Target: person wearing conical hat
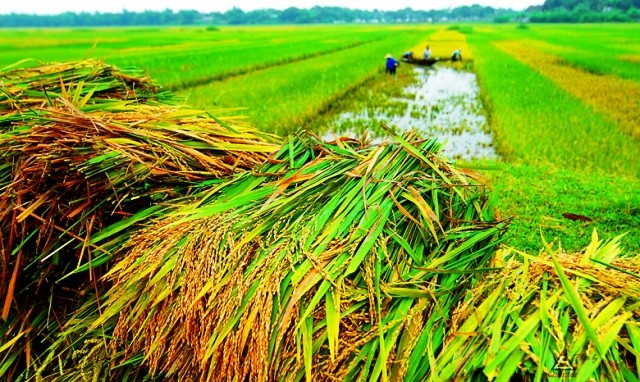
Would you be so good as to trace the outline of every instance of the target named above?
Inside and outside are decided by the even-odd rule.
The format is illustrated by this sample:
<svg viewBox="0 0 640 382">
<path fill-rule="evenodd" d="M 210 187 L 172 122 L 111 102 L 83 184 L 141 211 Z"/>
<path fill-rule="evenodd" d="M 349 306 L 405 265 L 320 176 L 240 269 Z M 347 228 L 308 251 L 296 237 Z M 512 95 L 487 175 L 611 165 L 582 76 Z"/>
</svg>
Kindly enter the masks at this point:
<svg viewBox="0 0 640 382">
<path fill-rule="evenodd" d="M 392 57 L 390 53 L 385 56 L 386 60 L 386 73 L 393 75 L 397 74 L 396 73 L 396 69 L 399 65 L 399 62 Z"/>
</svg>

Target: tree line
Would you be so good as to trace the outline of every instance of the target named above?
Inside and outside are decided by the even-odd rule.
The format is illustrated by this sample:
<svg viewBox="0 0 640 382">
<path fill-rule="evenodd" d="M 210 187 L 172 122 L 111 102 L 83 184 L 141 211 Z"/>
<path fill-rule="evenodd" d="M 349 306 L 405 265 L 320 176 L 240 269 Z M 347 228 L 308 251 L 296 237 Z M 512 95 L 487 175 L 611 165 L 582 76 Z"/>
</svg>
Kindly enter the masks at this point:
<svg viewBox="0 0 640 382">
<path fill-rule="evenodd" d="M 156 26 L 179 25 L 247 25 L 346 23 L 422 23 L 471 21 L 494 22 L 623 22 L 640 21 L 640 0 L 546 0 L 543 5 L 530 7 L 523 11 L 476 5 L 456 7 L 451 9 L 431 10 L 426 11 L 407 8 L 395 11 L 367 10 L 352 9 L 341 7 L 323 7 L 317 6 L 307 9 L 292 7 L 283 10 L 269 9 L 261 9 L 246 12 L 239 8 L 235 7 L 225 12 L 202 13 L 194 10 L 183 10 L 176 12 L 171 10 L 157 11 L 131 12 L 124 10 L 118 13 L 105 13 L 67 12 L 55 15 L 10 14 L 0 15 L 0 27 L 85 27 L 108 26 L 138 26 L 143 25 Z"/>
<path fill-rule="evenodd" d="M 152 26 L 173 25 L 197 25 L 306 24 L 333 23 L 420 23 L 462 21 L 490 21 L 498 17 L 516 17 L 521 13 L 508 9 L 498 9 L 476 5 L 448 9 L 423 11 L 407 8 L 395 11 L 367 10 L 352 9 L 341 7 L 323 7 L 317 6 L 307 9 L 292 7 L 283 10 L 269 9 L 261 9 L 246 12 L 236 7 L 225 12 L 202 13 L 194 10 L 185 10 L 174 12 L 170 10 L 158 11 L 131 12 L 124 10 L 118 13 L 82 13 L 68 12 L 56 15 L 40 15 L 18 14 L 0 15 L 0 27 L 82 27 L 105 26 L 127 26 L 148 25 Z"/>
<path fill-rule="evenodd" d="M 559 23 L 576 22 L 580 23 L 595 22 L 635 22 L 640 21 L 640 0 L 546 0 L 543 5 L 529 15 L 529 22 L 555 22 Z"/>
</svg>

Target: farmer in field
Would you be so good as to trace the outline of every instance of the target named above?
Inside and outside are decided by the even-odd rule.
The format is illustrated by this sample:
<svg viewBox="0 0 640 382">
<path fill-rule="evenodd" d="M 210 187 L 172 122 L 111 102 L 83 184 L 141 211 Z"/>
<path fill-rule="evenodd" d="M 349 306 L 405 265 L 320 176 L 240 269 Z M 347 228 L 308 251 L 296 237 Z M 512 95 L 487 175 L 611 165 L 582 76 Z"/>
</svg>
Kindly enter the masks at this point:
<svg viewBox="0 0 640 382">
<path fill-rule="evenodd" d="M 402 60 L 405 61 L 409 61 L 413 59 L 413 52 L 411 51 L 406 51 L 402 56 Z"/>
<path fill-rule="evenodd" d="M 461 61 L 462 59 L 461 55 L 461 51 L 460 49 L 456 49 L 452 54 L 451 59 L 453 61 Z"/>
<path fill-rule="evenodd" d="M 423 52 L 423 59 L 425 60 L 429 60 L 431 57 L 431 52 L 430 47 L 428 44 Z"/>
<path fill-rule="evenodd" d="M 386 54 L 386 73 L 393 75 L 397 74 L 396 73 L 396 69 L 399 65 L 399 62 L 393 58 L 390 54 Z"/>
</svg>

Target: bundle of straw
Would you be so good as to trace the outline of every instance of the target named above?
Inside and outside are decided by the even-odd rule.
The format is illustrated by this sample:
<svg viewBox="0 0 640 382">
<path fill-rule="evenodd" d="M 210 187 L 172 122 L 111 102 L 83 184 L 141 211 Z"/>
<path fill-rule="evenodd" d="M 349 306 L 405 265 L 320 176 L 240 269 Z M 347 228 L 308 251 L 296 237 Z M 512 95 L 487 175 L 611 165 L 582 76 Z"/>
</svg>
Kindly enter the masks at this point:
<svg viewBox="0 0 640 382">
<path fill-rule="evenodd" d="M 264 161 L 267 153 L 275 150 L 277 146 L 266 142 L 257 131 L 241 127 L 231 128 L 202 112 L 169 107 L 111 103 L 107 109 L 85 113 L 70 109 L 44 109 L 39 116 L 29 118 L 29 127 L 18 124 L 0 137 L 0 184 L 4 185 L 0 200 L 0 214 L 7 229 L 13 227 L 14 233 L 7 230 L 6 241 L 23 244 L 23 236 L 17 241 L 16 236 L 32 233 L 31 224 L 39 229 L 33 240 L 39 252 L 45 255 L 65 237 L 86 241 L 85 233 L 93 231 L 92 226 L 101 227 L 103 218 L 130 215 L 156 201 L 185 195 L 193 185 L 209 180 L 225 177 L 237 171 L 247 170 Z"/>
<path fill-rule="evenodd" d="M 99 251 L 100 256 L 94 256 L 96 246 L 90 244 L 93 236 L 105 226 L 133 215 L 138 221 L 159 208 L 158 203 L 166 199 L 184 197 L 192 192 L 195 184 L 205 185 L 238 171 L 245 171 L 264 161 L 279 146 L 266 142 L 274 138 L 239 123 L 233 127 L 205 112 L 164 104 L 157 99 L 143 104 L 139 100 L 150 101 L 156 87 L 146 78 L 136 78 L 115 68 L 93 62 L 82 62 L 75 64 L 54 64 L 0 74 L 5 98 L 0 100 L 0 245 L 2 267 L 0 278 L 0 301 L 2 308 L 0 327 L 0 348 L 4 352 L 0 361 L 0 372 L 8 370 L 9 375 L 20 368 L 18 360 L 26 366 L 31 363 L 32 351 L 39 352 L 46 335 L 38 332 L 53 321 L 59 327 L 89 285 L 98 294 L 95 271 L 110 259 L 108 251 Z M 69 278 L 64 284 L 56 281 L 72 272 L 90 271 L 86 274 Z M 121 230 L 132 230 L 130 221 Z"/>
<path fill-rule="evenodd" d="M 58 344 L 72 343 L 66 354 L 80 353 L 87 355 L 74 366 L 70 355 L 59 369 L 52 353 L 51 379 L 68 380 L 84 372 L 95 378 L 119 379 L 125 374 L 148 370 L 150 376 L 170 380 L 256 380 L 421 380 L 430 369 L 427 355 L 437 353 L 445 335 L 449 313 L 475 275 L 484 271 L 506 223 L 495 221 L 485 184 L 471 172 L 462 172 L 438 157 L 440 146 L 435 140 L 422 140 L 411 134 L 378 146 L 367 146 L 363 142 L 339 140 L 330 145 L 307 133 L 290 137 L 278 154 L 252 173 L 240 174 L 205 193 L 198 202 L 177 209 L 131 239 L 126 255 L 107 275 L 114 284 L 103 300 L 101 314 L 93 313 L 94 323 L 82 319 L 92 312 L 79 313 L 72 323 L 99 334 L 86 334 L 83 342 L 65 336 Z M 115 326 L 112 339 L 105 350 L 104 341 L 95 340 Z M 109 371 L 95 365 L 112 365 Z"/>
<path fill-rule="evenodd" d="M 175 102 L 177 98 L 170 92 L 162 92 L 160 87 L 139 68 L 127 68 L 123 69 L 95 60 L 88 60 L 59 63 L 41 63 L 30 59 L 21 61 L 0 69 L 0 115 L 31 112 L 36 113 L 33 109 L 45 105 L 51 105 L 57 98 L 74 99 L 76 104 L 83 103 L 94 104 L 119 100 L 134 100 L 138 103 L 149 101 L 159 101 L 163 103 Z"/>
<path fill-rule="evenodd" d="M 503 269 L 480 282 L 457 308 L 453 318 L 453 333 L 447 340 L 443 350 L 437 358 L 429 380 L 438 381 L 461 380 L 487 380 L 508 381 L 513 379 L 534 381 L 555 380 L 600 381 L 639 381 L 640 357 L 640 257 L 622 257 L 617 239 L 601 245 L 594 230 L 593 240 L 583 253 L 570 254 L 550 249 L 536 257 L 508 249 L 502 256 L 521 255 L 522 259 L 512 259 L 506 262 Z"/>
</svg>

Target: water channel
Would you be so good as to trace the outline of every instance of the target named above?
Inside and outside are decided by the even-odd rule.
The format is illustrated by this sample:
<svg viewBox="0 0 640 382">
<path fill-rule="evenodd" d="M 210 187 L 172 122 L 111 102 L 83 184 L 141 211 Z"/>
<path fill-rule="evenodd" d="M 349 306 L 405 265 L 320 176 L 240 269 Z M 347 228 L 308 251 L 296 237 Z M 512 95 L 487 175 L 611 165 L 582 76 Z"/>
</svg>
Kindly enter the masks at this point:
<svg viewBox="0 0 640 382">
<path fill-rule="evenodd" d="M 470 160 L 483 158 L 492 159 L 497 157 L 489 131 L 487 121 L 479 95 L 480 90 L 474 73 L 443 66 L 429 68 L 417 67 L 413 69 L 416 81 L 404 89 L 401 97 L 390 99 L 384 106 L 340 113 L 330 125 L 335 135 L 358 137 L 366 129 L 374 144 L 385 140 L 384 131 L 378 127 L 383 123 L 399 132 L 415 129 L 424 137 L 436 137 L 441 141 L 446 142 L 442 153 L 449 158 Z M 324 138 L 331 140 L 333 135 L 329 132 Z"/>
</svg>

